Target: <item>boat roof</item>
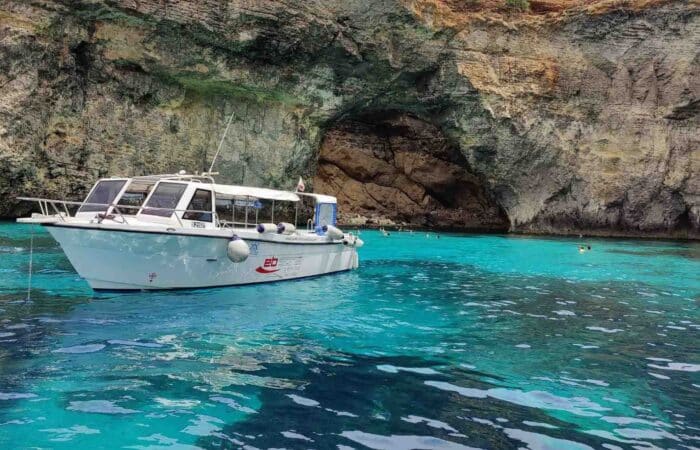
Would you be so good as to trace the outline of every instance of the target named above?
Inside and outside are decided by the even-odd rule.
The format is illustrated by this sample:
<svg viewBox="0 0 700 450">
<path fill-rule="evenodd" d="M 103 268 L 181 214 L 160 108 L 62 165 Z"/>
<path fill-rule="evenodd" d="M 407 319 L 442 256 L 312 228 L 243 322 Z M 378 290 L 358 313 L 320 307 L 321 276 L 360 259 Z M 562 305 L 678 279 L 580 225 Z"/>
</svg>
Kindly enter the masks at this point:
<svg viewBox="0 0 700 450">
<path fill-rule="evenodd" d="M 232 185 L 212 184 L 212 187 L 215 193 L 219 195 L 234 197 L 249 197 L 261 199 L 298 202 L 300 199 L 294 192 L 276 190 L 272 189 Z"/>
<path fill-rule="evenodd" d="M 174 181 L 197 182 L 204 184 L 210 184 L 214 192 L 220 196 L 225 197 L 246 197 L 269 200 L 299 202 L 301 195 L 313 198 L 316 203 L 326 203 L 337 204 L 336 197 L 320 194 L 295 192 L 246 186 L 219 184 L 215 183 L 212 177 L 208 174 L 199 175 L 182 173 L 177 174 L 162 174 L 132 177 L 131 178 L 135 180 L 153 182 L 170 180 Z"/>
<path fill-rule="evenodd" d="M 297 195 L 301 195 L 313 198 L 314 199 L 316 203 L 330 203 L 335 204 L 338 202 L 337 201 L 336 197 L 331 196 L 327 195 L 311 193 L 297 193 Z"/>
</svg>

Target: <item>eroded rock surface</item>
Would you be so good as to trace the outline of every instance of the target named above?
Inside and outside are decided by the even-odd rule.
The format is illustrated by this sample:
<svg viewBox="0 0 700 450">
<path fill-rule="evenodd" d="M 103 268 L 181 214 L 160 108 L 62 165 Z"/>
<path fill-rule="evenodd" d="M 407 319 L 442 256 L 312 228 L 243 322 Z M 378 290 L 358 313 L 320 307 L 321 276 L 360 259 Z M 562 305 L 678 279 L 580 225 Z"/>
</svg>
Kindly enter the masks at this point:
<svg viewBox="0 0 700 450">
<path fill-rule="evenodd" d="M 700 5 L 691 1 L 637 0 L 532 0 L 530 10 L 513 9 L 498 1 L 462 2 L 451 0 L 374 0 L 282 2 L 269 0 L 217 0 L 26 1 L 8 0 L 0 4 L 0 217 L 25 212 L 14 198 L 18 193 L 79 198 L 97 176 L 207 169 L 229 114 L 236 113 L 218 168 L 224 181 L 291 188 L 300 175 L 338 193 L 349 212 L 427 225 L 497 229 L 505 222 L 511 231 L 653 235 L 699 237 L 700 228 Z M 416 142 L 426 133 L 440 137 L 423 145 Z"/>
<path fill-rule="evenodd" d="M 471 173 L 460 150 L 445 137 L 438 128 L 414 117 L 384 112 L 378 114 L 340 123 L 326 132 L 320 151 L 318 173 L 314 180 L 315 189 L 338 196 L 341 212 L 340 221 L 358 224 L 381 224 L 388 223 L 427 227 L 480 229 L 504 231 L 508 229 L 507 217 L 484 189 L 481 181 Z"/>
</svg>

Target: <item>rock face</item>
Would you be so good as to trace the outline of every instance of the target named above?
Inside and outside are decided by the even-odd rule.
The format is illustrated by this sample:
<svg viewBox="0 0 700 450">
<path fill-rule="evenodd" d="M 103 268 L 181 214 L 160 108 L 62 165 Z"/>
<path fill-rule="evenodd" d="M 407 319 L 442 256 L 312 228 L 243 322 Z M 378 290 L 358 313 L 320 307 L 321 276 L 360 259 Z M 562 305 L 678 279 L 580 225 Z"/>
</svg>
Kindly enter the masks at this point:
<svg viewBox="0 0 700 450">
<path fill-rule="evenodd" d="M 467 163 L 459 148 L 448 140 L 437 127 L 410 116 L 383 113 L 377 115 L 341 122 L 326 132 L 320 151 L 318 172 L 313 184 L 317 190 L 335 195 L 348 211 L 341 209 L 339 220 L 347 223 L 404 224 L 427 227 L 482 229 L 496 231 L 508 230 L 507 218 L 494 199 L 486 192 L 479 179 L 471 173 Z"/>
<path fill-rule="evenodd" d="M 584 233 L 700 237 L 700 6 L 697 2 L 650 0 L 533 0 L 529 2 L 434 0 L 338 0 L 291 2 L 264 0 L 214 0 L 26 1 L 10 0 L 0 3 L 0 217 L 26 212 L 13 196 L 27 194 L 80 198 L 99 176 L 207 169 L 229 115 L 235 115 L 217 168 L 224 181 L 290 188 L 301 174 L 318 188 L 338 194 L 346 220 L 387 220 L 430 226 L 554 233 Z"/>
</svg>

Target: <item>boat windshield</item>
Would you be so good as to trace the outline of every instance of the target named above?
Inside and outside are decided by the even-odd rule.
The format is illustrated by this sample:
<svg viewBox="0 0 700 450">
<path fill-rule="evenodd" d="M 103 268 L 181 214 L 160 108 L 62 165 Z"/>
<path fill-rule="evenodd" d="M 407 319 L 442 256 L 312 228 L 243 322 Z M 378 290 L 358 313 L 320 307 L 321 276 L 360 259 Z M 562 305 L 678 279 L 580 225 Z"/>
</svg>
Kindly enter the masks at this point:
<svg viewBox="0 0 700 450">
<path fill-rule="evenodd" d="M 83 204 L 77 212 L 104 212 L 108 210 L 108 205 L 112 203 L 122 189 L 127 180 L 100 180 L 95 186 L 85 201 L 85 203 L 89 203 L 93 205 Z"/>
<path fill-rule="evenodd" d="M 166 182 L 162 182 L 157 185 L 141 213 L 144 214 L 165 217 L 171 217 L 187 186 L 187 184 Z M 148 209 L 151 208 L 167 208 L 165 209 Z"/>
<path fill-rule="evenodd" d="M 132 180 L 132 182 L 128 185 L 126 190 L 118 200 L 117 205 L 125 207 L 120 209 L 122 213 L 130 215 L 135 215 L 138 210 L 142 205 L 155 184 L 155 182 L 148 182 Z"/>
</svg>

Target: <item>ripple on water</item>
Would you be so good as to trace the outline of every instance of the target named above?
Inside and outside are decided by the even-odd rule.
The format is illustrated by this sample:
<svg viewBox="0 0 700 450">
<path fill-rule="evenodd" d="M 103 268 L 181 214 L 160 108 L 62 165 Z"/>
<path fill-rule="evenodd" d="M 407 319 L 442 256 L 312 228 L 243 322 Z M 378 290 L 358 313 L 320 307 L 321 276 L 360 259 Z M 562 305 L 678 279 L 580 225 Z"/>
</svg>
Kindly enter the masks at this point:
<svg viewBox="0 0 700 450">
<path fill-rule="evenodd" d="M 106 347 L 104 344 L 87 344 L 85 345 L 78 345 L 69 347 L 61 348 L 54 350 L 53 349 L 53 353 L 80 354 L 87 353 L 91 353 L 100 351 Z"/>
<path fill-rule="evenodd" d="M 415 424 L 424 423 L 428 426 L 432 428 L 440 429 L 448 431 L 453 433 L 457 433 L 459 431 L 454 428 L 448 424 L 442 421 L 436 420 L 414 415 L 408 415 L 410 416 L 400 418 L 401 420 L 409 423 Z"/>
<path fill-rule="evenodd" d="M 50 438 L 50 441 L 57 442 L 65 442 L 73 440 L 76 436 L 80 435 L 84 435 L 99 434 L 101 431 L 82 425 L 76 425 L 66 428 L 62 428 L 42 429 L 38 431 L 55 435 L 54 437 Z"/>
<path fill-rule="evenodd" d="M 299 440 L 310 442 L 314 442 L 314 440 L 294 431 L 282 431 L 281 433 L 284 437 L 288 439 Z"/>
<path fill-rule="evenodd" d="M 562 410 L 576 415 L 593 417 L 600 416 L 599 412 L 610 410 L 584 397 L 578 397 L 568 398 L 559 396 L 543 391 L 530 391 L 526 392 L 521 390 L 501 388 L 492 388 L 487 390 L 461 387 L 447 382 L 437 381 L 426 381 L 425 384 L 446 391 L 455 392 L 466 397 L 483 399 L 488 397 L 523 406 L 547 410 Z"/>
<path fill-rule="evenodd" d="M 66 409 L 70 410 L 88 413 L 109 414 L 132 414 L 140 412 L 140 411 L 119 406 L 115 402 L 106 400 L 89 400 L 85 401 L 71 401 Z"/>
<path fill-rule="evenodd" d="M 107 343 L 111 345 L 117 345 L 133 347 L 157 348 L 163 347 L 163 345 L 158 343 L 152 342 L 144 342 L 128 340 L 108 340 Z"/>
<path fill-rule="evenodd" d="M 417 374 L 428 375 L 436 375 L 440 373 L 431 368 L 422 368 L 402 367 L 385 364 L 381 365 L 376 365 L 377 369 L 384 372 L 395 374 L 401 372 L 408 372 Z"/>
<path fill-rule="evenodd" d="M 287 394 L 287 398 L 288 397 L 295 403 L 303 406 L 312 407 L 316 407 L 320 406 L 320 403 L 312 399 L 306 398 L 298 395 L 292 394 Z"/>
<path fill-rule="evenodd" d="M 599 331 L 605 333 L 614 333 L 623 332 L 624 330 L 616 328 L 610 329 L 604 327 L 594 326 L 590 326 L 585 328 L 592 331 Z"/>
<path fill-rule="evenodd" d="M 258 412 L 251 408 L 242 405 L 237 402 L 233 399 L 227 397 L 219 396 L 211 396 L 210 400 L 223 404 L 235 410 L 248 414 L 255 414 Z"/>
<path fill-rule="evenodd" d="M 654 364 L 647 364 L 649 367 L 662 370 L 676 371 L 691 372 L 696 372 L 700 371 L 700 364 L 680 363 L 674 362 L 670 362 L 665 366 Z"/>
<path fill-rule="evenodd" d="M 526 444 L 528 449 L 533 450 L 547 450 L 556 449 L 579 450 L 593 450 L 593 447 L 568 440 L 555 438 L 541 434 L 517 429 L 507 428 L 502 431 L 509 437 Z"/>
<path fill-rule="evenodd" d="M 0 400 L 11 400 L 26 399 L 35 398 L 38 396 L 37 395 L 30 393 L 24 393 L 0 392 Z"/>
<path fill-rule="evenodd" d="M 394 435 L 386 436 L 368 433 L 361 431 L 344 431 L 340 435 L 355 442 L 370 448 L 378 450 L 410 450 L 414 449 L 435 450 L 477 450 L 476 448 L 430 436 L 406 435 Z"/>
</svg>

